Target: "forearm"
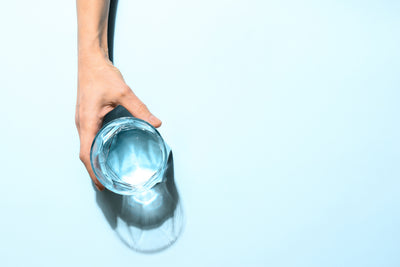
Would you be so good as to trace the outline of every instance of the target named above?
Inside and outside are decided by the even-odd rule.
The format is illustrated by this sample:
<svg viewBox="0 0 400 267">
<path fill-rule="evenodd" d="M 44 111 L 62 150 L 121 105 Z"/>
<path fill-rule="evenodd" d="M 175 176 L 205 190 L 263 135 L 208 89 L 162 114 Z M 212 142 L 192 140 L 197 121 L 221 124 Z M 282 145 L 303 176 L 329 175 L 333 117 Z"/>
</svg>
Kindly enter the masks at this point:
<svg viewBox="0 0 400 267">
<path fill-rule="evenodd" d="M 78 56 L 80 60 L 88 56 L 98 55 L 99 56 L 108 57 L 107 30 L 109 10 L 110 0 L 77 0 L 76 3 L 77 8 L 78 30 Z"/>
</svg>

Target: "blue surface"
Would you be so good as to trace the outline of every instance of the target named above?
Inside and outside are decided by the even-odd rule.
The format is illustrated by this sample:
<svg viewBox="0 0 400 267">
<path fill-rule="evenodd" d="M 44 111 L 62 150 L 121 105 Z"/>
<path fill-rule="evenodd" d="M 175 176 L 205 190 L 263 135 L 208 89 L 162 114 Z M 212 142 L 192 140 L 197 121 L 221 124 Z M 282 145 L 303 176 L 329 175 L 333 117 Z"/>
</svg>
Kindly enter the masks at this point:
<svg viewBox="0 0 400 267">
<path fill-rule="evenodd" d="M 400 89 L 400 1 L 246 1 L 242 0 L 230 1 L 136 1 L 120 0 L 117 17 L 115 43 L 115 63 L 132 89 L 163 122 L 160 132 L 174 152 L 175 178 L 187 220 L 183 233 L 175 244 L 163 252 L 147 255 L 131 251 L 116 236 L 96 202 L 96 196 L 85 169 L 78 159 L 79 140 L 74 123 L 76 88 L 76 22 L 74 1 L 21 1 L 3 3 L 6 11 L 0 19 L 4 39 L 0 45 L 3 52 L 0 79 L 2 98 L 1 154 L 0 235 L 0 266 L 316 266 L 399 266 L 400 150 Z"/>
</svg>

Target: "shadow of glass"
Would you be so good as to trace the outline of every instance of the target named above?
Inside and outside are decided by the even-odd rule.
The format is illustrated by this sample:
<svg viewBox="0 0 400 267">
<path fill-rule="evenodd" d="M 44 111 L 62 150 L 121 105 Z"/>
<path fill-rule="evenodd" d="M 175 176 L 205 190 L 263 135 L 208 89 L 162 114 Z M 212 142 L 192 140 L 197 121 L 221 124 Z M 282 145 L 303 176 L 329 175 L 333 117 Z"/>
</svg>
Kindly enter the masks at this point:
<svg viewBox="0 0 400 267">
<path fill-rule="evenodd" d="M 164 174 L 163 181 L 155 186 L 150 190 L 138 195 L 122 195 L 116 194 L 106 189 L 102 192 L 96 191 L 96 200 L 98 205 L 102 211 L 110 226 L 116 233 L 123 243 L 135 251 L 146 253 L 154 253 L 164 250 L 172 245 L 178 238 L 182 231 L 184 223 L 184 216 L 178 192 L 174 180 L 173 158 L 172 151 L 169 154 L 167 168 Z"/>
</svg>

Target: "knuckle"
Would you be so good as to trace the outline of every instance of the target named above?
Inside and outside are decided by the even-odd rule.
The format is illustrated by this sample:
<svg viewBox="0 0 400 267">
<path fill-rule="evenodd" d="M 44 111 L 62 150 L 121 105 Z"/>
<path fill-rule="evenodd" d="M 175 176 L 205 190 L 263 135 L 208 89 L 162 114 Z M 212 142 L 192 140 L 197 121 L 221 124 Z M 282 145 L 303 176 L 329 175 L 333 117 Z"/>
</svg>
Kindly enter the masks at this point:
<svg viewBox="0 0 400 267">
<path fill-rule="evenodd" d="M 79 155 L 79 159 L 84 163 L 87 161 L 88 157 L 86 153 L 80 152 Z"/>
<path fill-rule="evenodd" d="M 127 96 L 128 96 L 131 91 L 132 90 L 128 87 L 130 86 L 125 85 L 123 86 L 122 86 L 118 92 L 119 97 L 123 98 Z"/>
</svg>

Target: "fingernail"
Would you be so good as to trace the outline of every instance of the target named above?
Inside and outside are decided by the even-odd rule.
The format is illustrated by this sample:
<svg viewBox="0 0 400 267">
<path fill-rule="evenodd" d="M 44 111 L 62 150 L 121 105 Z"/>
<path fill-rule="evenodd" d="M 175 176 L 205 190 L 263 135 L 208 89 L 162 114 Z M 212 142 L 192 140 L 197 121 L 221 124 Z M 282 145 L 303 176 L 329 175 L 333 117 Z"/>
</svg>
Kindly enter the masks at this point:
<svg viewBox="0 0 400 267">
<path fill-rule="evenodd" d="M 105 189 L 101 188 L 100 187 L 100 186 L 96 184 L 95 185 L 98 191 L 102 191 Z"/>
<path fill-rule="evenodd" d="M 160 120 L 156 117 L 153 115 L 152 114 L 149 118 L 149 122 L 153 125 L 157 125 L 156 126 L 160 124 L 161 124 L 161 120 Z"/>
</svg>

